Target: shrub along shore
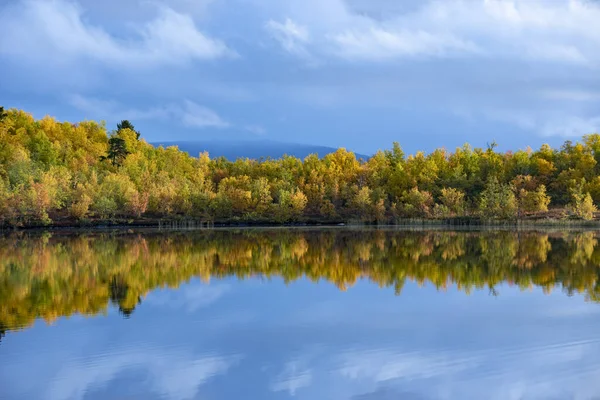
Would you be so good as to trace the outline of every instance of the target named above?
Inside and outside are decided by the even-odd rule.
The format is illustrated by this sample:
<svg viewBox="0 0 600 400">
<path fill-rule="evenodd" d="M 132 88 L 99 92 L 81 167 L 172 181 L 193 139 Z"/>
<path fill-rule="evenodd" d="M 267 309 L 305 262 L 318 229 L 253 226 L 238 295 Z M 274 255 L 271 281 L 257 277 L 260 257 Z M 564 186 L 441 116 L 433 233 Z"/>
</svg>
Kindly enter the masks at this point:
<svg viewBox="0 0 600 400">
<path fill-rule="evenodd" d="M 265 160 L 212 158 L 206 152 L 193 157 L 175 147 L 154 147 L 144 141 L 131 122 L 123 121 L 109 132 L 104 123 L 89 121 L 76 123 L 60 122 L 48 116 L 38 121 L 25 111 L 0 109 L 0 227 L 127 225 L 199 227 L 227 225 L 322 224 L 437 224 L 460 225 L 598 225 L 596 204 L 600 202 L 600 134 L 585 135 L 580 142 L 566 141 L 559 149 L 544 145 L 537 149 L 497 152 L 495 142 L 484 149 L 465 145 L 452 151 L 438 149 L 428 154 L 421 152 L 406 156 L 397 142 L 390 150 L 380 151 L 368 159 L 359 159 L 344 148 L 320 158 L 316 153 L 302 160 L 291 156 Z"/>
</svg>

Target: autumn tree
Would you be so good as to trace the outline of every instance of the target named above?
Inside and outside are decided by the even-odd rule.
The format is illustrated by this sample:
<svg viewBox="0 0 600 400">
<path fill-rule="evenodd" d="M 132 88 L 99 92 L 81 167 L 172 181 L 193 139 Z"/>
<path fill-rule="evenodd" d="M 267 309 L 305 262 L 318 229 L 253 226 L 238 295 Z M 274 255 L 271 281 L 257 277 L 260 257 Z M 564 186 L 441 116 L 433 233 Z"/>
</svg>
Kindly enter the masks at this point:
<svg viewBox="0 0 600 400">
<path fill-rule="evenodd" d="M 401 202 L 396 205 L 399 212 L 400 216 L 412 218 L 427 218 L 431 216 L 434 203 L 432 195 L 428 192 L 419 190 L 417 187 L 413 187 L 412 189 L 404 193 L 401 199 Z"/>
<path fill-rule="evenodd" d="M 511 219 L 517 217 L 518 205 L 517 200 L 510 185 L 499 183 L 496 177 L 492 177 L 487 184 L 479 199 L 479 212 L 483 218 L 490 219 Z"/>
<path fill-rule="evenodd" d="M 461 191 L 454 188 L 442 188 L 440 196 L 440 204 L 436 204 L 435 212 L 438 216 L 447 218 L 448 217 L 464 216 L 466 209 L 465 194 Z"/>
<path fill-rule="evenodd" d="M 9 221 L 13 218 L 14 209 L 11 206 L 11 202 L 13 195 L 8 186 L 8 183 L 4 179 L 0 178 L 0 226 Z"/>
<path fill-rule="evenodd" d="M 361 220 L 366 221 L 371 221 L 373 218 L 373 212 L 372 191 L 368 186 L 365 186 L 358 190 L 358 191 L 352 200 L 354 210 L 356 214 Z"/>
<path fill-rule="evenodd" d="M 134 132 L 135 132 L 136 136 L 136 140 L 137 138 L 139 140 L 141 133 L 135 129 L 134 125 L 129 121 L 127 120 L 123 120 L 117 124 L 117 132 L 118 132 L 125 129 L 129 129 Z"/>
<path fill-rule="evenodd" d="M 548 206 L 551 200 L 547 194 L 545 184 L 538 185 L 535 179 L 529 175 L 519 175 L 513 179 L 511 184 L 517 200 L 519 218 L 522 212 L 529 213 L 544 212 L 548 211 Z"/>
<path fill-rule="evenodd" d="M 284 222 L 297 221 L 302 215 L 307 203 L 307 197 L 299 190 L 290 191 L 286 190 L 281 190 L 279 193 L 279 200 L 275 210 L 276 217 L 279 222 Z"/>
<path fill-rule="evenodd" d="M 596 213 L 597 209 L 595 205 L 589 192 L 584 192 L 585 180 L 584 178 L 579 182 L 575 183 L 571 191 L 572 201 L 570 205 L 570 208 L 574 215 L 584 220 L 592 220 L 594 217 L 594 213 Z"/>
<path fill-rule="evenodd" d="M 207 153 L 194 157 L 174 147 L 155 147 L 145 142 L 130 121 L 123 119 L 109 135 L 104 123 L 89 121 L 70 123 L 47 117 L 37 120 L 25 111 L 0 109 L 0 220 L 9 225 L 51 224 L 58 218 L 68 217 L 77 221 L 123 218 L 128 220 L 145 216 L 153 218 L 197 218 L 222 221 L 271 222 L 277 223 L 291 221 L 336 222 L 355 220 L 386 223 L 396 218 L 451 218 L 474 214 L 486 219 L 507 219 L 546 211 L 550 207 L 568 209 L 581 218 L 590 218 L 600 197 L 600 134 L 587 135 L 579 142 L 566 141 L 559 149 L 544 145 L 534 151 L 530 149 L 500 152 L 493 143 L 486 148 L 474 148 L 466 144 L 452 151 L 442 149 L 406 155 L 397 142 L 388 150 L 379 151 L 367 160 L 358 160 L 353 152 L 342 149 L 320 157 L 314 153 L 303 160 L 288 156 L 277 159 L 241 159 L 211 158 Z"/>
</svg>

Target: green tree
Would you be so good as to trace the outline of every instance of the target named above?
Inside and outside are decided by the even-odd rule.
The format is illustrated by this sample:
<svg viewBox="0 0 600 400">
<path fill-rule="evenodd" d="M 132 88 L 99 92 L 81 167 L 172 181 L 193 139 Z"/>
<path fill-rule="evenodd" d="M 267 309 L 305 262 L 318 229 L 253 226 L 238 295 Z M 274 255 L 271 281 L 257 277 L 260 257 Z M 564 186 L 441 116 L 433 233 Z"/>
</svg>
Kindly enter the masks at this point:
<svg viewBox="0 0 600 400">
<path fill-rule="evenodd" d="M 401 216 L 412 218 L 427 218 L 432 216 L 432 209 L 434 202 L 431 193 L 419 190 L 417 187 L 413 187 L 412 189 L 404 193 L 398 206 L 398 210 Z"/>
<path fill-rule="evenodd" d="M 125 159 L 130 153 L 127 149 L 125 140 L 117 136 L 113 136 L 108 140 L 109 148 L 106 156 L 102 156 L 100 160 L 110 160 L 113 166 L 121 166 L 121 165 Z"/>
<path fill-rule="evenodd" d="M 136 139 L 140 140 L 139 139 L 141 135 L 141 133 L 135 129 L 134 125 L 129 121 L 127 120 L 123 120 L 117 124 L 117 132 L 118 132 L 125 129 L 129 129 L 136 133 Z"/>
<path fill-rule="evenodd" d="M 517 216 L 518 206 L 517 200 L 510 185 L 499 183 L 496 177 L 491 177 L 481 195 L 479 201 L 479 210 L 481 217 L 489 219 L 512 219 Z"/>
<path fill-rule="evenodd" d="M 360 188 L 352 201 L 354 210 L 363 221 L 369 221 L 373 219 L 373 213 L 372 190 L 367 186 Z"/>
<path fill-rule="evenodd" d="M 12 201 L 13 194 L 8 187 L 8 183 L 4 181 L 4 179 L 0 178 L 0 226 L 9 221 L 14 217 L 14 210 L 12 206 Z"/>
<path fill-rule="evenodd" d="M 281 190 L 279 194 L 279 201 L 276 208 L 276 216 L 279 222 L 284 222 L 297 221 L 302 215 L 307 203 L 307 197 L 301 191 L 297 190 L 293 191 Z"/>
<path fill-rule="evenodd" d="M 69 208 L 69 212 L 71 216 L 78 220 L 84 220 L 88 215 L 91 206 L 93 202 L 93 194 L 88 192 L 86 185 L 78 183 L 73 194 L 73 200 Z"/>
<path fill-rule="evenodd" d="M 444 188 L 441 190 L 440 201 L 442 205 L 446 207 L 450 214 L 449 216 L 461 216 L 465 214 L 466 209 L 465 196 L 464 192 L 454 188 Z"/>
<path fill-rule="evenodd" d="M 592 220 L 597 209 L 589 192 L 584 192 L 585 180 L 586 179 L 582 179 L 581 181 L 575 184 L 571 191 L 572 201 L 570 207 L 573 213 L 579 218 L 586 220 Z"/>
<path fill-rule="evenodd" d="M 519 175 L 513 179 L 511 184 L 517 200 L 519 218 L 522 212 L 529 213 L 544 212 L 548 211 L 548 206 L 551 201 L 550 196 L 547 195 L 546 190 L 546 186 L 542 184 L 538 186 L 535 179 L 529 175 Z"/>
</svg>

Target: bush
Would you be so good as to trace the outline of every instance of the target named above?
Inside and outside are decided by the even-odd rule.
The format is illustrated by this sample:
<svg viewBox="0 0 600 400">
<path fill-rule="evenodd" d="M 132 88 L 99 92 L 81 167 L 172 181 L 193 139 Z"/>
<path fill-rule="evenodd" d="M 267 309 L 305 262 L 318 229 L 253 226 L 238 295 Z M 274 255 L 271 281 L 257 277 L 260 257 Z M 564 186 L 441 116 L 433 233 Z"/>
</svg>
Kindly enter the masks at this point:
<svg viewBox="0 0 600 400">
<path fill-rule="evenodd" d="M 441 207 L 438 207 L 437 213 L 441 213 L 445 214 L 445 218 L 450 217 L 459 216 L 463 216 L 465 212 L 466 207 L 465 202 L 465 195 L 462 191 L 452 188 L 442 188 L 441 193 L 440 200 L 442 204 Z"/>
<path fill-rule="evenodd" d="M 570 205 L 571 211 L 579 218 L 586 220 L 592 220 L 597 209 L 589 192 L 584 193 L 583 188 L 585 184 L 585 180 L 583 180 L 574 186 L 571 191 L 572 201 Z"/>
<path fill-rule="evenodd" d="M 432 195 L 426 191 L 421 191 L 416 187 L 415 187 L 407 192 L 406 191 L 402 197 L 402 202 L 397 206 L 400 216 L 410 218 L 427 218 L 432 216 L 432 208 L 434 204 Z"/>
<path fill-rule="evenodd" d="M 479 204 L 479 212 L 481 217 L 489 219 L 512 219 L 516 217 L 518 209 L 517 200 L 512 190 L 510 185 L 499 183 L 496 178 L 491 178 L 485 189 L 481 194 Z"/>
</svg>

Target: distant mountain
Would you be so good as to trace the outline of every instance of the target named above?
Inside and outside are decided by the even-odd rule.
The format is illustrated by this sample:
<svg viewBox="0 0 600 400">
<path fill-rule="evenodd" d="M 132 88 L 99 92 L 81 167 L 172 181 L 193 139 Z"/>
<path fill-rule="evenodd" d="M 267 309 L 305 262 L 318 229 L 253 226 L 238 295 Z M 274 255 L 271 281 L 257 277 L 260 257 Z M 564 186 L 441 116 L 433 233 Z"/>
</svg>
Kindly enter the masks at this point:
<svg viewBox="0 0 600 400">
<path fill-rule="evenodd" d="M 294 156 L 302 159 L 311 154 L 315 153 L 322 157 L 337 150 L 336 148 L 320 146 L 271 141 L 192 141 L 171 141 L 167 142 L 159 142 L 151 143 L 155 146 L 178 146 L 179 149 L 186 152 L 192 156 L 196 157 L 202 152 L 207 151 L 211 158 L 223 156 L 230 160 L 234 160 L 238 158 L 246 158 L 257 159 L 270 157 L 274 159 L 280 158 L 284 155 Z M 357 158 L 369 159 L 368 155 L 356 154 Z"/>
</svg>

